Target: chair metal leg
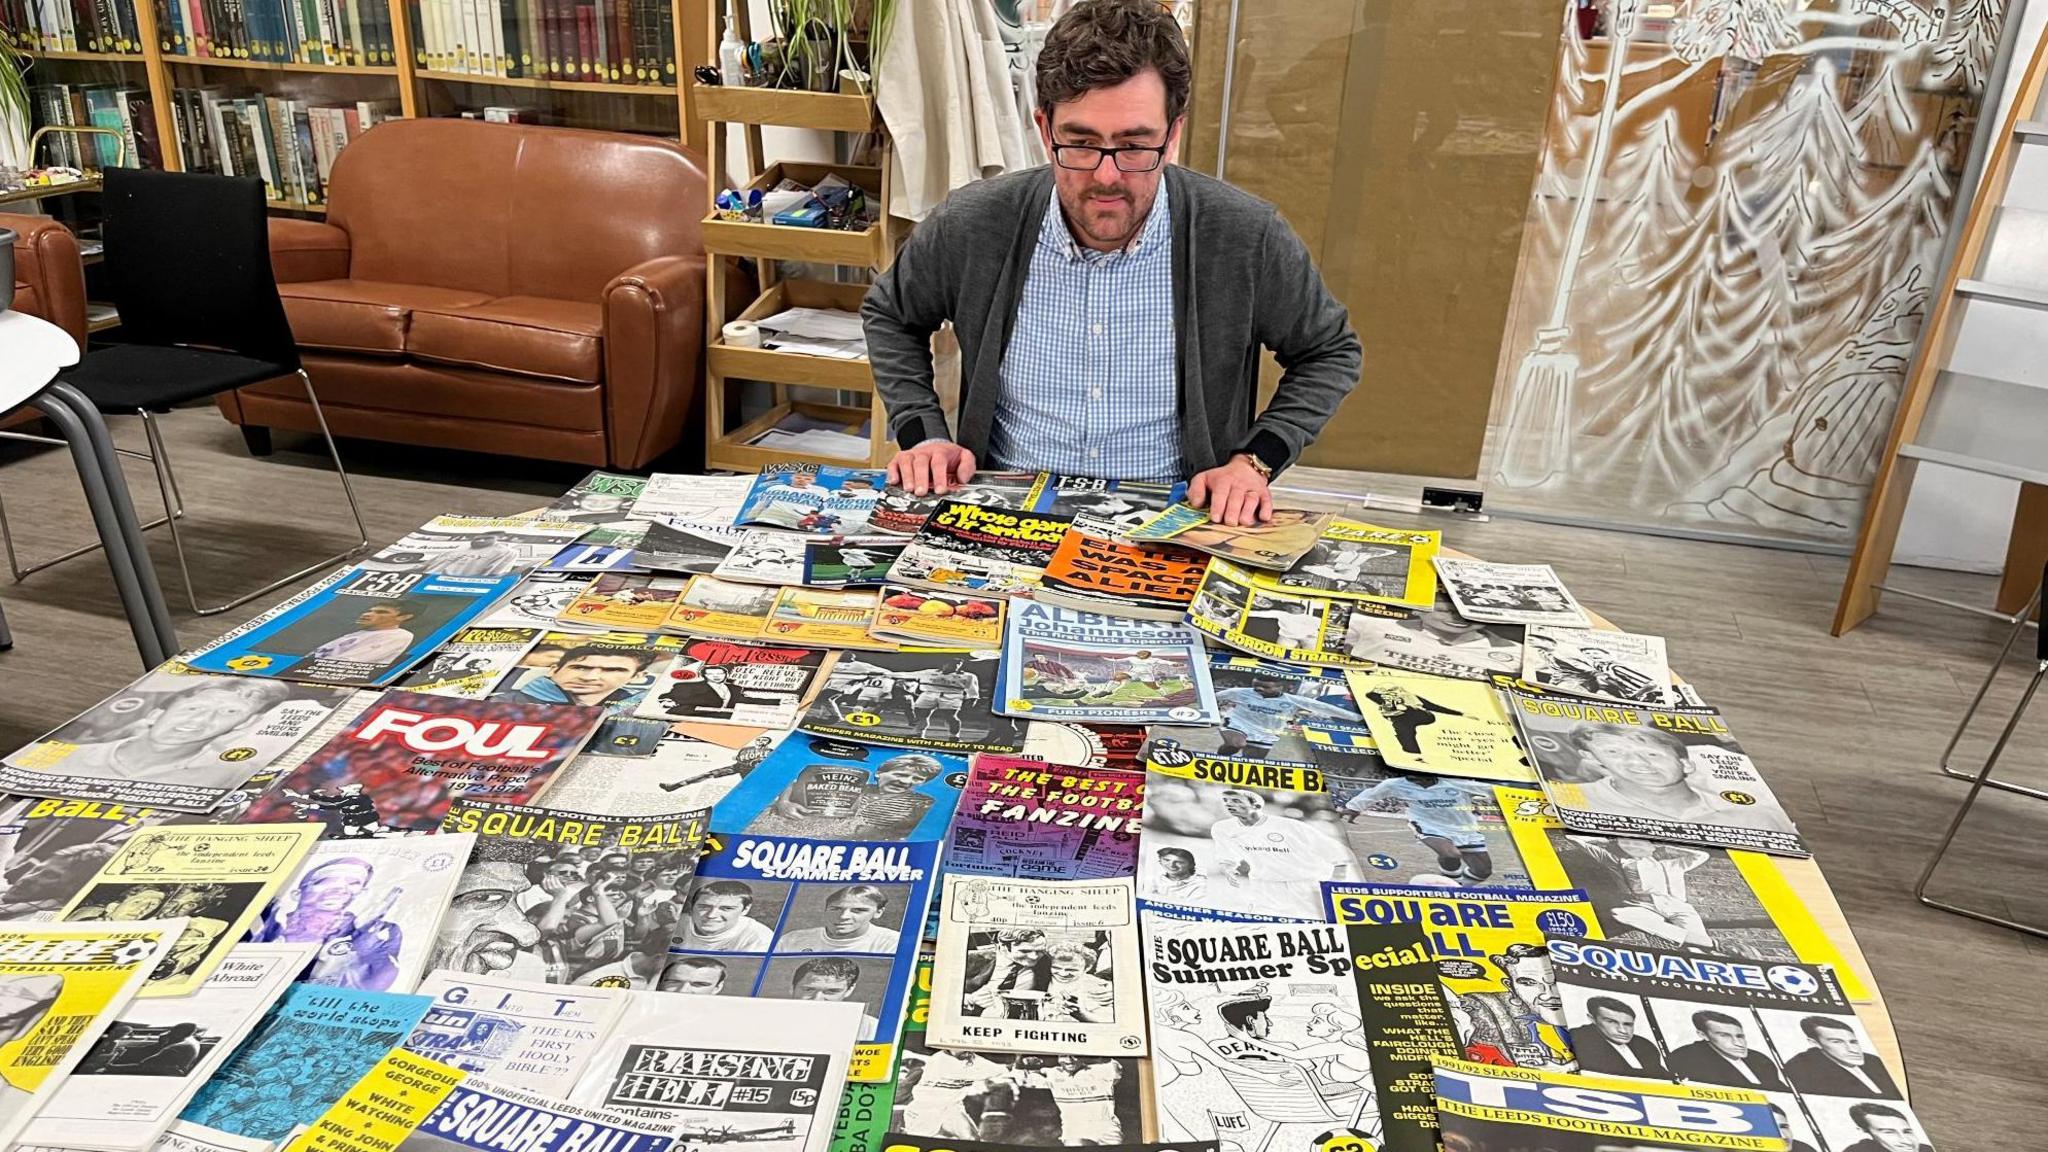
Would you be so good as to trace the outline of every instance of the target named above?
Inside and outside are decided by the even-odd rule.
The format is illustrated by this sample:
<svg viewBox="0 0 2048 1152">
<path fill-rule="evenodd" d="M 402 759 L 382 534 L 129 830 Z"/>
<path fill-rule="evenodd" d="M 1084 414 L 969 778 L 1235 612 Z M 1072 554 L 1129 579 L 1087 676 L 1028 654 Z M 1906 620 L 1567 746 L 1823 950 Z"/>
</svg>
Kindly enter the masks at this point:
<svg viewBox="0 0 2048 1152">
<path fill-rule="evenodd" d="M 9 651 L 13 646 L 13 638 L 4 613 L 4 608 L 0 608 L 0 652 Z"/>
<path fill-rule="evenodd" d="M 2015 625 L 1991 666 L 1984 680 L 1953 734 L 1939 761 L 1938 768 L 1944 774 L 1957 779 L 1974 780 L 1974 775 L 1952 769 L 1951 761 L 1957 747 L 2018 639 L 2032 626 L 2031 619 L 2048 588 L 2048 583 L 2044 583 L 2029 602 L 2015 616 Z M 1996 789 L 2048 801 L 2048 791 L 1987 779 L 1986 786 Z"/>
<path fill-rule="evenodd" d="M 1926 891 L 1929 881 L 1956 837 L 1967 815 L 1985 787 L 1997 784 L 1989 778 L 2013 734 L 2023 719 L 2044 678 L 2048 678 L 2048 660 L 2038 661 L 2037 668 L 2010 719 L 2001 732 L 1988 758 L 1973 779 L 1973 783 L 1914 889 L 1915 898 L 1925 905 L 1983 922 L 1990 923 L 2039 937 L 2048 938 L 2048 928 L 2028 924 L 1927 897 Z M 2008 791 L 2027 791 L 2007 787 Z"/>
<path fill-rule="evenodd" d="M 19 583 L 28 576 L 101 549 L 103 545 L 97 541 L 62 553 L 50 558 L 24 564 L 19 558 L 11 533 L 11 524 L 6 514 L 4 500 L 0 500 L 0 550 L 4 550 L 9 568 L 15 582 Z M 166 502 L 166 516 L 139 525 L 145 532 L 165 525 L 170 519 L 184 516 L 182 497 L 173 479 L 171 494 L 174 499 Z M 57 438 L 10 431 L 0 431 L 0 438 L 60 446 L 66 443 Z M 117 447 L 116 452 L 131 459 L 150 460 L 150 453 Z"/>
</svg>

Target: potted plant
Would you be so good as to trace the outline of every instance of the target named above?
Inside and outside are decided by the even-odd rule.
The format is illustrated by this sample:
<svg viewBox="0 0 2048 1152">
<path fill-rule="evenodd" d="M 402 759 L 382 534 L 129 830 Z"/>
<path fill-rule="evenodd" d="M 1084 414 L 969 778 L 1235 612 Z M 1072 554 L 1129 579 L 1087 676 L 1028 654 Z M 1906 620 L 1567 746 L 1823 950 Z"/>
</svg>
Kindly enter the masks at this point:
<svg viewBox="0 0 2048 1152">
<path fill-rule="evenodd" d="M 784 45 L 782 69 L 776 87 L 817 91 L 838 91 L 842 72 L 858 78 L 863 92 L 895 5 L 894 0 L 775 0 L 771 7 L 777 33 Z M 865 59 L 856 55 L 855 46 L 864 38 L 868 44 Z"/>
<path fill-rule="evenodd" d="M 28 166 L 32 158 L 25 155 L 30 126 L 30 112 L 24 72 L 30 59 L 14 44 L 0 41 L 0 168 Z"/>
</svg>

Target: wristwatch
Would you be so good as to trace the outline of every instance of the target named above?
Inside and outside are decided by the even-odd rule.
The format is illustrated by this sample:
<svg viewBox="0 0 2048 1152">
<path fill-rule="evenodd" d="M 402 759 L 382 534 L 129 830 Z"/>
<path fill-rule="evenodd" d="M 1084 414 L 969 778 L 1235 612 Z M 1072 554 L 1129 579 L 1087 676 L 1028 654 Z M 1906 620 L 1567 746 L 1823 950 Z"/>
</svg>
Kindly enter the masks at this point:
<svg viewBox="0 0 2048 1152">
<path fill-rule="evenodd" d="M 1245 457 L 1266 481 L 1271 481 L 1281 467 L 1285 467 L 1289 459 L 1289 452 L 1286 444 L 1280 437 L 1269 430 L 1262 429 L 1254 433 L 1249 442 L 1232 455 Z"/>
<path fill-rule="evenodd" d="M 1274 477 L 1274 469 L 1255 453 L 1247 451 L 1237 454 L 1244 459 L 1261 475 L 1262 479 L 1269 481 Z"/>
</svg>

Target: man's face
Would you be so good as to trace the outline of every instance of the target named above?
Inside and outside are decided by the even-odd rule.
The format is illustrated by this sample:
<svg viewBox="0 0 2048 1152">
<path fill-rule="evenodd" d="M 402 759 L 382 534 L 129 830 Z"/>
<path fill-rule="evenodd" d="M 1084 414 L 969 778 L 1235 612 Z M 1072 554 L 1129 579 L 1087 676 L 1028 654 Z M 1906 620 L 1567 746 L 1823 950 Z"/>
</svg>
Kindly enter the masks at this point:
<svg viewBox="0 0 2048 1152">
<path fill-rule="evenodd" d="M 1052 980 L 1056 983 L 1068 983 L 1077 980 L 1085 973 L 1086 965 L 1082 958 L 1072 953 L 1063 953 L 1053 957 L 1050 967 Z"/>
<path fill-rule="evenodd" d="M 791 486 L 799 489 L 811 487 L 814 482 L 813 476 L 808 473 L 795 473 L 789 477 L 788 481 Z"/>
<path fill-rule="evenodd" d="M 557 860 L 547 866 L 540 883 L 542 890 L 550 894 L 557 893 L 581 879 L 581 867 L 579 862 L 574 860 Z"/>
<path fill-rule="evenodd" d="M 538 931 L 520 911 L 514 897 L 528 887 L 522 867 L 508 862 L 483 862 L 466 869 L 448 909 L 442 931 L 446 938 L 457 942 L 449 967 L 468 974 L 488 974 L 513 967 L 521 952 L 538 946 Z"/>
<path fill-rule="evenodd" d="M 1015 942 L 1011 946 L 1012 954 L 1020 965 L 1033 965 L 1045 951 L 1046 947 L 1043 937 L 1032 937 Z"/>
<path fill-rule="evenodd" d="M 854 983 L 830 974 L 811 973 L 796 981 L 792 990 L 794 999 L 818 1001 L 845 1001 L 854 989 Z"/>
<path fill-rule="evenodd" d="M 167 895 L 163 890 L 151 888 L 132 890 L 114 903 L 109 910 L 108 918 L 115 920 L 140 920 L 154 915 L 165 903 Z"/>
<path fill-rule="evenodd" d="M 1245 1031 L 1252 1037 L 1262 1040 L 1268 1038 L 1272 1027 L 1270 1017 L 1264 1012 L 1260 1012 L 1251 1016 L 1246 1020 Z"/>
<path fill-rule="evenodd" d="M 410 616 L 390 606 L 380 605 L 369 608 L 360 614 L 356 620 L 361 628 L 371 630 L 385 630 L 399 627 Z"/>
<path fill-rule="evenodd" d="M 351 867 L 336 867 L 324 870 L 310 879 L 302 892 L 302 906 L 325 912 L 335 912 L 346 908 L 362 893 L 370 877 L 360 869 Z"/>
<path fill-rule="evenodd" d="M 1868 1117 L 1863 1126 L 1875 1141 L 1888 1152 L 1918 1152 L 1919 1140 L 1910 1123 L 1902 1118 L 1879 1114 Z"/>
<path fill-rule="evenodd" d="M 1162 870 L 1168 878 L 1178 880 L 1187 878 L 1193 871 L 1193 865 L 1188 858 L 1178 853 L 1160 853 L 1159 858 Z"/>
<path fill-rule="evenodd" d="M 923 772 L 916 768 L 898 763 L 890 762 L 877 767 L 876 781 L 884 792 L 900 793 L 913 790 L 923 783 L 925 778 Z"/>
<path fill-rule="evenodd" d="M 1705 1028 L 1705 1036 L 1712 1047 L 1725 1056 L 1734 1060 L 1740 1060 L 1748 1055 L 1749 1047 L 1746 1034 L 1739 1024 L 1711 1020 Z"/>
<path fill-rule="evenodd" d="M 1861 1046 L 1859 1039 L 1852 1030 L 1845 1028 L 1822 1027 L 1816 1029 L 1816 1042 L 1828 1056 L 1846 1067 L 1860 1067 L 1864 1062 L 1867 1054 Z"/>
<path fill-rule="evenodd" d="M 256 714 L 259 704 L 247 694 L 219 690 L 187 693 L 169 702 L 157 711 L 147 730 L 149 742 L 161 747 L 177 747 L 201 745 L 238 727 Z"/>
<path fill-rule="evenodd" d="M 1655 855 L 1656 845 L 1650 841 L 1639 838 L 1617 838 L 1614 842 L 1619 854 L 1633 858 L 1647 858 Z"/>
<path fill-rule="evenodd" d="M 1548 957 L 1530 957 L 1509 962 L 1508 968 L 1508 989 L 1512 996 L 1519 1001 L 1546 1023 L 1561 1026 L 1565 1024 L 1562 998 L 1557 989 L 1556 979 Z"/>
<path fill-rule="evenodd" d="M 690 917 L 694 931 L 700 935 L 715 936 L 731 929 L 746 913 L 748 902 L 739 896 L 730 894 L 702 894 L 690 906 Z"/>
<path fill-rule="evenodd" d="M 723 666 L 711 666 L 704 669 L 703 675 L 705 682 L 715 684 L 725 682 L 729 675 Z"/>
<path fill-rule="evenodd" d="M 636 661 L 623 656 L 587 654 L 559 665 L 549 674 L 566 695 L 580 701 L 598 699 L 625 685 L 636 677 L 641 667 Z"/>
<path fill-rule="evenodd" d="M 1250 793 L 1238 792 L 1228 792 L 1223 795 L 1222 804 L 1228 814 L 1246 824 L 1255 823 L 1262 814 L 1264 805 L 1262 800 Z"/>
<path fill-rule="evenodd" d="M 1610 1042 L 1618 1047 L 1626 1048 L 1632 1042 L 1635 1026 L 1635 1020 L 1633 1014 L 1619 1012 L 1611 1009 L 1601 1008 L 1593 1011 L 1593 1019 L 1600 1033 Z"/>
<path fill-rule="evenodd" d="M 865 932 L 883 910 L 866 897 L 850 897 L 838 901 L 827 908 L 826 927 L 829 934 L 841 938 L 847 938 Z"/>
<path fill-rule="evenodd" d="M 585 493 L 579 501 L 580 509 L 585 512 L 602 514 L 618 511 L 625 507 L 625 497 L 615 493 Z"/>
<path fill-rule="evenodd" d="M 1480 631 L 1482 626 L 1478 623 L 1467 621 L 1450 613 L 1432 610 L 1421 613 L 1420 619 L 1426 629 L 1439 636 L 1448 639 L 1461 639 Z"/>
<path fill-rule="evenodd" d="M 722 990 L 725 974 L 721 967 L 678 964 L 671 969 L 661 982 L 660 991 L 694 995 L 718 995 Z"/>
<path fill-rule="evenodd" d="M 1049 152 L 1053 144 L 1081 144 L 1108 147 L 1136 145 L 1165 147 L 1167 160 L 1176 155 L 1182 122 L 1167 123 L 1165 85 L 1156 70 L 1149 69 L 1114 87 L 1096 89 L 1036 114 L 1042 140 Z M 1165 164 L 1148 172 L 1123 172 L 1111 156 L 1104 155 L 1092 170 L 1074 170 L 1055 164 L 1053 168 L 1060 207 L 1079 238 L 1090 247 L 1105 251 L 1123 247 L 1136 237 L 1157 196 Z"/>
<path fill-rule="evenodd" d="M 1286 686 L 1277 681 L 1263 680 L 1254 683 L 1254 690 L 1260 696 L 1270 698 L 1276 698 L 1284 693 Z"/>
<path fill-rule="evenodd" d="M 194 915 L 209 902 L 209 896 L 204 890 L 191 889 L 178 891 L 160 905 L 154 915 L 164 918 Z"/>
<path fill-rule="evenodd" d="M 1649 736 L 1637 733 L 1619 734 L 1599 733 L 1587 741 L 1587 753 L 1604 769 L 1619 780 L 1647 787 L 1668 787 L 1682 781 L 1685 775 L 1685 763 L 1665 744 Z"/>
</svg>

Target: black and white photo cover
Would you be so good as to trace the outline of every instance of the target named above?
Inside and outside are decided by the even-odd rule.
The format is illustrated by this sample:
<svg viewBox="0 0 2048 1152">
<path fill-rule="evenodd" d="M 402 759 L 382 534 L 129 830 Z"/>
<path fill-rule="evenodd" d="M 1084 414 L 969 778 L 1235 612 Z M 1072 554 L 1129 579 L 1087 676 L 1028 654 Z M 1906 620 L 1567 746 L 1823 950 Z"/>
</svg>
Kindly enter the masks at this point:
<svg viewBox="0 0 2048 1152">
<path fill-rule="evenodd" d="M 1487 680 L 1498 674 L 1513 674 L 1523 666 L 1524 627 L 1517 625 L 1487 623 L 1466 619 L 1446 602 L 1424 609 L 1365 602 L 1353 604 L 1346 620 L 1340 649 L 1354 660 L 1403 670 L 1464 679 Z"/>
<path fill-rule="evenodd" d="M 1672 678 L 1663 637 L 1617 631 L 1535 625 L 1527 628 L 1522 678 L 1538 688 L 1619 703 L 1661 707 L 1678 702 L 1671 690 Z"/>
<path fill-rule="evenodd" d="M 805 732 L 897 746 L 964 752 L 1015 753 L 1024 747 L 1024 720 L 995 714 L 989 705 L 997 686 L 999 654 L 991 649 L 953 652 L 921 651 L 843 653 L 800 723 Z"/>
<path fill-rule="evenodd" d="M 1549 565 L 1513 565 L 1452 558 L 1439 555 L 1433 560 L 1446 593 L 1459 613 L 1470 620 L 1509 624 L 1551 624 L 1590 628 L 1591 620 Z"/>
</svg>

